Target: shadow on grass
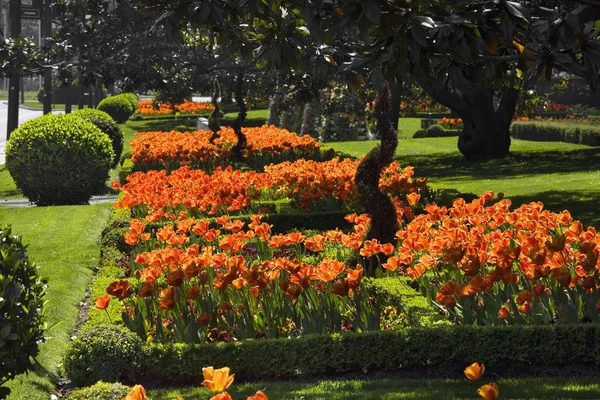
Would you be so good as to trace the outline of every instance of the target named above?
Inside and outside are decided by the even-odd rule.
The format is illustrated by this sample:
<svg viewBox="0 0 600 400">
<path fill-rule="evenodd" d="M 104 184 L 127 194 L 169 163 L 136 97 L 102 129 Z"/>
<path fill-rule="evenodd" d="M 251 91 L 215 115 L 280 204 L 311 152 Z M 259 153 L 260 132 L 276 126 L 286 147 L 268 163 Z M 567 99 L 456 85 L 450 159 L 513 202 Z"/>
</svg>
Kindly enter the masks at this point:
<svg viewBox="0 0 600 400">
<path fill-rule="evenodd" d="M 411 165 L 417 167 L 420 176 L 427 176 L 431 178 L 446 178 L 458 176 L 467 176 L 477 179 L 491 179 L 503 177 L 560 173 L 586 172 L 600 170 L 600 153 L 598 149 L 591 148 L 566 151 L 514 152 L 509 156 L 503 159 L 497 159 L 478 162 L 467 161 L 460 153 L 437 153 L 425 155 L 403 155 L 396 158 L 404 165 Z"/>
</svg>

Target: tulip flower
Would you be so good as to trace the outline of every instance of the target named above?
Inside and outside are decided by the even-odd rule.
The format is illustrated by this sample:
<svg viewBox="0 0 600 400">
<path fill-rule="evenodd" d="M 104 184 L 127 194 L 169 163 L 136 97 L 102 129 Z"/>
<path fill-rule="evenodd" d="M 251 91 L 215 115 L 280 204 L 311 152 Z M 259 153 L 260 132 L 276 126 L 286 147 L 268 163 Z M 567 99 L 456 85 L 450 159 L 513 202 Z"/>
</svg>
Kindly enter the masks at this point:
<svg viewBox="0 0 600 400">
<path fill-rule="evenodd" d="M 485 370 L 484 362 L 480 364 L 476 362 L 467 367 L 464 371 L 465 376 L 470 380 L 474 381 L 480 379 L 483 374 L 484 374 Z"/>
<path fill-rule="evenodd" d="M 232 383 L 234 379 L 235 374 L 230 374 L 230 368 L 226 367 L 221 368 L 216 370 L 211 366 L 202 369 L 204 378 L 202 385 L 207 387 L 211 391 L 220 393 L 225 391 Z"/>
<path fill-rule="evenodd" d="M 110 298 L 108 294 L 104 294 L 104 295 L 100 297 L 95 299 L 96 308 L 99 310 L 103 310 L 107 308 L 110 303 Z"/>
<path fill-rule="evenodd" d="M 478 394 L 485 400 L 495 400 L 498 398 L 499 394 L 499 389 L 496 383 L 490 383 L 480 387 L 477 391 Z"/>
<path fill-rule="evenodd" d="M 225 390 L 224 392 L 217 394 L 214 396 L 209 399 L 211 400 L 232 400 L 232 398 Z"/>
<path fill-rule="evenodd" d="M 247 400 L 268 400 L 268 398 L 265 393 L 259 390 L 260 391 L 257 391 L 255 395 L 247 397 Z"/>
<path fill-rule="evenodd" d="M 499 310 L 497 316 L 497 317 L 499 320 L 503 320 L 507 319 L 510 315 L 510 311 L 508 307 L 506 306 L 502 306 Z"/>
<path fill-rule="evenodd" d="M 146 400 L 146 395 L 144 387 L 141 385 L 135 385 L 129 393 L 121 400 Z"/>
</svg>

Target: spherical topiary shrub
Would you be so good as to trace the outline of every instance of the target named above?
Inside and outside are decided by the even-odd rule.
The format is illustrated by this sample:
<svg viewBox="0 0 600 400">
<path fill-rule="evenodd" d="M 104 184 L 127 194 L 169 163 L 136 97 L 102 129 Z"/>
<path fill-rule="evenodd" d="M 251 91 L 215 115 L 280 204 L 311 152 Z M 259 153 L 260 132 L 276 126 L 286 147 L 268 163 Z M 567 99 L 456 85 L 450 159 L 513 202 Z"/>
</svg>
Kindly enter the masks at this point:
<svg viewBox="0 0 600 400">
<path fill-rule="evenodd" d="M 20 374 L 34 367 L 30 359 L 38 354 L 38 343 L 43 340 L 44 318 L 42 310 L 46 289 L 45 285 L 38 276 L 36 266 L 28 260 L 26 249 L 19 236 L 12 234 L 10 227 L 2 227 L 0 231 L 0 385 Z M 0 387 L 0 398 L 5 398 L 10 391 L 7 387 Z"/>
<path fill-rule="evenodd" d="M 124 327 L 113 325 L 99 325 L 88 330 L 80 337 L 73 341 L 64 358 L 63 364 L 66 375 L 75 385 L 84 386 L 92 384 L 100 380 L 107 382 L 127 381 L 130 377 L 134 379 L 138 371 L 142 353 L 142 342 L 136 335 Z"/>
<path fill-rule="evenodd" d="M 131 388 L 118 382 L 112 383 L 100 381 L 91 386 L 76 390 L 70 393 L 66 400 L 120 400 L 125 397 L 131 390 Z"/>
<path fill-rule="evenodd" d="M 127 92 L 129 93 L 123 93 L 118 96 L 124 96 L 129 101 L 132 106 L 133 112 L 137 111 L 138 102 L 138 98 L 136 94 Z"/>
<path fill-rule="evenodd" d="M 49 114 L 24 123 L 12 133 L 6 147 L 6 165 L 17 186 L 29 200 L 39 205 L 60 204 L 82 204 L 87 202 L 91 196 L 104 188 L 114 156 L 110 138 L 93 124 L 75 115 L 55 115 Z"/>
<path fill-rule="evenodd" d="M 134 113 L 134 109 L 129 101 L 126 96 L 116 95 L 104 99 L 98 104 L 97 109 L 105 112 L 111 116 L 117 123 L 122 123 L 126 122 L 129 117 Z"/>
<path fill-rule="evenodd" d="M 112 146 L 114 154 L 113 164 L 111 164 L 111 168 L 115 168 L 120 160 L 123 148 L 123 133 L 112 117 L 103 111 L 87 108 L 78 111 L 73 114 L 78 116 L 94 124 L 103 132 L 108 135 L 112 142 Z"/>
<path fill-rule="evenodd" d="M 444 127 L 438 124 L 434 124 L 434 125 L 429 126 L 426 131 L 428 137 L 441 137 L 446 135 L 446 131 Z"/>
</svg>

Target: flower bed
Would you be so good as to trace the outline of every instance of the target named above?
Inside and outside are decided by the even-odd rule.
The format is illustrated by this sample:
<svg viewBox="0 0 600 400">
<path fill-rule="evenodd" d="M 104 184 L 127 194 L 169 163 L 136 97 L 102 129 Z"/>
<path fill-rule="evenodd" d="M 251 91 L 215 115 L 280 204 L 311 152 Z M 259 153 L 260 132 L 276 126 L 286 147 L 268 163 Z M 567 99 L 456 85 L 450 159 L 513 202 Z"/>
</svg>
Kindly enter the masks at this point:
<svg viewBox="0 0 600 400">
<path fill-rule="evenodd" d="M 215 135 L 210 131 L 182 132 L 146 132 L 138 133 L 132 143 L 132 160 L 139 171 L 152 168 L 159 169 L 166 168 L 171 170 L 186 165 L 203 168 L 228 160 L 229 150 L 237 143 L 237 139 L 232 128 L 227 127 L 222 129 Z M 265 125 L 258 128 L 243 128 L 242 133 L 246 135 L 247 143 L 243 153 L 249 165 L 257 169 L 271 162 L 295 159 L 299 157 L 312 158 L 321 156 L 319 142 L 307 135 L 299 136 L 292 132 L 272 126 Z"/>
<path fill-rule="evenodd" d="M 214 110 L 214 105 L 210 103 L 198 102 L 191 101 L 186 99 L 183 103 L 177 104 L 173 104 L 161 102 L 157 103 L 157 108 L 154 108 L 155 102 L 151 100 L 143 100 L 138 103 L 137 110 L 138 113 L 144 115 L 156 115 L 173 114 L 177 112 L 188 114 L 196 114 L 209 112 Z"/>
</svg>

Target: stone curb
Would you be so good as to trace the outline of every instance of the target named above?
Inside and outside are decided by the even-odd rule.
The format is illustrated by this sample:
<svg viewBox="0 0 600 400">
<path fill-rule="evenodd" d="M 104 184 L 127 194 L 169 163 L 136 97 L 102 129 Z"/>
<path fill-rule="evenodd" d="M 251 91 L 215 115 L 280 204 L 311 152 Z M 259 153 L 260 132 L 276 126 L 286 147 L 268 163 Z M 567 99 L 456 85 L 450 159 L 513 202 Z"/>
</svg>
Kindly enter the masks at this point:
<svg viewBox="0 0 600 400">
<path fill-rule="evenodd" d="M 33 203 L 30 203 L 28 199 L 22 199 L 4 200 L 0 200 L 0 206 L 9 207 L 33 207 L 37 206 Z M 90 199 L 89 204 L 95 204 L 114 203 L 117 199 L 118 195 L 106 195 L 102 196 L 94 196 Z"/>
</svg>

